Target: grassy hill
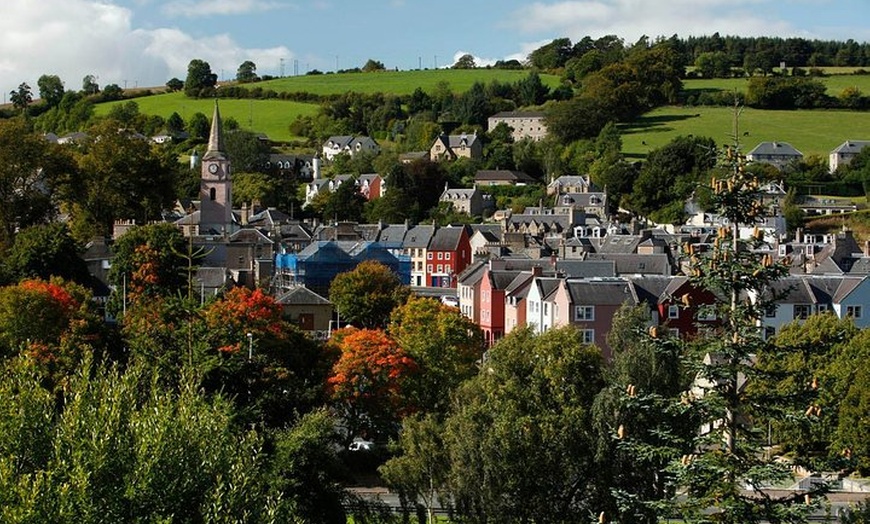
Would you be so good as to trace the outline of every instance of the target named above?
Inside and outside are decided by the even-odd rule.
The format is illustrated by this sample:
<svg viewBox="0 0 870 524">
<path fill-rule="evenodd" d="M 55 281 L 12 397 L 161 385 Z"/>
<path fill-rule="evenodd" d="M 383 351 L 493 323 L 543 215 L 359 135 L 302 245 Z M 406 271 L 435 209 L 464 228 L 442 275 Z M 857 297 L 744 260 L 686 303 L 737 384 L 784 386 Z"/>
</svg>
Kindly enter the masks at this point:
<svg viewBox="0 0 870 524">
<path fill-rule="evenodd" d="M 368 73 L 352 73 L 311 75 L 288 77 L 262 82 L 255 84 L 265 89 L 272 89 L 278 92 L 307 92 L 320 95 L 339 94 L 351 91 L 363 93 L 391 93 L 401 95 L 411 94 L 418 87 L 431 94 L 439 83 L 447 82 L 454 92 L 460 93 L 466 91 L 476 82 L 487 84 L 493 81 L 504 83 L 514 83 L 528 76 L 528 70 L 477 69 L 438 69 L 436 70 L 388 71 Z M 544 84 L 554 88 L 558 86 L 560 81 L 558 76 L 545 74 L 540 77 Z"/>
<path fill-rule="evenodd" d="M 689 95 L 697 95 L 704 91 L 746 92 L 749 78 L 711 79 L 700 79 L 684 79 L 684 88 Z M 826 85 L 828 95 L 838 97 L 846 87 L 857 87 L 863 94 L 870 94 L 870 75 L 840 74 L 822 77 L 813 77 Z"/>
<path fill-rule="evenodd" d="M 264 133 L 273 140 L 287 141 L 297 137 L 292 137 L 287 126 L 299 115 L 315 115 L 319 106 L 313 104 L 273 99 L 262 100 L 246 99 L 221 99 L 219 103 L 222 117 L 225 119 L 231 117 L 237 120 L 242 128 Z M 132 99 L 138 104 L 140 113 L 160 116 L 167 118 L 175 111 L 186 121 L 195 113 L 200 112 L 211 118 L 214 106 L 214 99 L 194 99 L 186 97 L 183 93 L 175 92 Z M 96 105 L 96 115 L 107 114 L 112 106 L 126 101 L 120 101 Z"/>
<path fill-rule="evenodd" d="M 319 95 L 341 94 L 345 92 L 411 94 L 418 87 L 431 94 L 441 82 L 446 82 L 455 93 L 465 92 L 476 82 L 487 84 L 491 82 L 514 83 L 526 77 L 529 71 L 485 69 L 463 70 L 444 69 L 415 71 L 329 74 L 289 77 L 245 85 L 280 92 L 307 92 Z M 243 128 L 266 134 L 273 140 L 286 141 L 298 138 L 290 135 L 288 125 L 299 115 L 314 115 L 318 109 L 318 104 L 304 103 L 274 99 L 220 99 L 220 105 L 222 117 L 236 119 Z M 210 117 L 214 103 L 212 99 L 192 99 L 179 92 L 152 95 L 134 99 L 142 113 L 168 118 L 175 111 L 185 120 L 198 111 Z M 100 104 L 96 108 L 96 115 L 106 115 L 114 105 L 127 100 Z M 542 82 L 551 87 L 559 86 L 559 77 L 554 75 L 541 75 Z"/>
<path fill-rule="evenodd" d="M 529 71 L 485 69 L 463 70 L 441 69 L 433 70 L 330 74 L 287 77 L 248 85 L 283 92 L 307 92 L 319 95 L 327 95 L 347 92 L 411 94 L 418 86 L 431 94 L 441 82 L 446 82 L 454 92 L 462 93 L 476 82 L 488 83 L 494 81 L 513 83 L 525 77 Z M 870 113 L 843 111 L 764 111 L 745 108 L 741 117 L 740 140 L 746 151 L 762 141 L 782 141 L 790 143 L 806 155 L 827 155 L 829 151 L 847 139 L 870 139 Z M 622 126 L 625 153 L 632 158 L 643 158 L 651 149 L 660 147 L 676 136 L 692 134 L 711 137 L 720 143 L 730 142 L 733 114 L 729 107 L 667 107 L 656 109 L 632 123 Z M 298 115 L 314 115 L 319 107 L 315 104 L 278 100 L 221 99 L 221 109 L 223 116 L 235 118 L 243 128 L 264 133 L 274 140 L 285 141 L 293 139 L 287 127 Z M 197 111 L 211 116 L 213 101 L 209 99 L 191 99 L 179 92 L 135 98 L 141 112 L 168 117 L 175 111 L 186 120 Z M 745 91 L 747 79 L 690 79 L 683 83 L 690 94 L 705 91 Z M 854 86 L 866 93 L 870 93 L 870 75 L 839 74 L 819 78 L 827 84 L 830 95 L 838 95 L 846 86 Z M 542 81 L 553 88 L 560 83 L 556 75 L 541 75 Z M 97 105 L 97 114 L 106 114 L 116 102 Z"/>
<path fill-rule="evenodd" d="M 744 151 L 748 151 L 763 141 L 777 141 L 788 142 L 806 156 L 817 155 L 827 158 L 829 152 L 847 139 L 870 139 L 870 113 L 838 110 L 775 111 L 743 108 L 739 120 L 738 138 Z M 620 126 L 623 133 L 623 151 L 631 158 L 642 158 L 652 149 L 663 146 L 676 136 L 694 135 L 711 137 L 719 144 L 732 143 L 733 109 L 728 107 L 686 107 L 668 106 L 651 111 L 636 121 Z"/>
</svg>

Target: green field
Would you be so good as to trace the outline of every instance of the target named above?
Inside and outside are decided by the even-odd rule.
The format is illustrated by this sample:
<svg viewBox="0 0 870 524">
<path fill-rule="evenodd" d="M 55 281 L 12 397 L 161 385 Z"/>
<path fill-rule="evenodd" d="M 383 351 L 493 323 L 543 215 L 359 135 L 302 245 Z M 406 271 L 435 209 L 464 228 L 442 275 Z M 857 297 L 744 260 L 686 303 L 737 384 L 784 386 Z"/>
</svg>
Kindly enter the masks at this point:
<svg viewBox="0 0 870 524">
<path fill-rule="evenodd" d="M 740 114 L 738 136 L 742 150 L 749 151 L 762 141 L 776 141 L 787 142 L 802 152 L 804 156 L 817 155 L 827 158 L 830 151 L 848 139 L 859 139 L 870 140 L 870 113 L 833 110 L 774 111 L 743 108 Z M 711 137 L 719 144 L 733 144 L 734 110 L 728 107 L 681 107 L 669 106 L 654 110 L 632 123 L 620 126 L 623 136 L 623 150 L 629 158 L 642 158 L 652 149 L 661 147 L 675 137 L 690 135 Z"/>
<path fill-rule="evenodd" d="M 725 91 L 732 92 L 736 91 L 746 93 L 749 78 L 729 78 L 727 79 L 685 79 L 683 85 L 688 94 L 698 94 L 702 91 Z M 841 74 L 822 77 L 812 77 L 823 82 L 827 87 L 827 95 L 838 97 L 846 87 L 856 87 L 865 95 L 870 95 L 870 75 Z"/>
<path fill-rule="evenodd" d="M 351 73 L 311 75 L 288 77 L 252 84 L 267 89 L 272 89 L 278 92 L 307 92 L 320 95 L 339 94 L 351 91 L 363 93 L 374 93 L 379 92 L 403 95 L 412 93 L 418 86 L 430 94 L 440 82 L 447 82 L 454 92 L 465 92 L 476 82 L 487 84 L 493 81 L 505 83 L 514 83 L 528 76 L 528 70 L 477 69 L 439 69 L 437 70 L 389 71 L 366 73 Z M 560 84 L 559 76 L 542 74 L 541 79 L 544 84 L 554 88 Z"/>
<path fill-rule="evenodd" d="M 339 94 L 345 92 L 411 94 L 418 86 L 430 94 L 440 82 L 447 82 L 453 91 L 459 93 L 466 91 L 476 82 L 488 83 L 495 80 L 505 83 L 513 83 L 526 77 L 529 71 L 485 69 L 465 70 L 432 70 L 396 72 L 327 74 L 289 77 L 251 84 L 245 87 L 260 87 L 265 90 L 271 89 L 277 92 L 307 92 L 319 95 Z M 297 138 L 290 135 L 288 126 L 297 116 L 314 115 L 318 109 L 317 104 L 269 99 L 220 99 L 221 114 L 225 118 L 233 117 L 243 128 L 266 134 L 271 139 L 277 141 L 288 141 Z M 176 111 L 185 121 L 198 111 L 211 118 L 214 103 L 212 99 L 192 99 L 179 92 L 135 98 L 141 113 L 166 118 Z M 124 100 L 96 105 L 96 115 L 106 115 L 114 105 L 128 102 Z M 551 87 L 559 86 L 559 78 L 554 75 L 541 75 L 542 82 Z"/>
<path fill-rule="evenodd" d="M 242 128 L 265 134 L 272 140 L 288 141 L 294 138 L 290 134 L 288 126 L 298 115 L 315 115 L 319 106 L 312 104 L 272 99 L 265 100 L 241 99 L 220 99 L 219 103 L 222 117 L 225 119 L 231 117 L 237 120 Z M 182 93 L 178 92 L 132 99 L 138 104 L 140 113 L 151 115 L 158 115 L 167 119 L 173 112 L 177 112 L 186 122 L 194 113 L 200 112 L 211 118 L 214 106 L 214 99 L 190 99 Z M 106 115 L 113 105 L 127 102 L 127 100 L 96 105 L 96 115 Z"/>
</svg>

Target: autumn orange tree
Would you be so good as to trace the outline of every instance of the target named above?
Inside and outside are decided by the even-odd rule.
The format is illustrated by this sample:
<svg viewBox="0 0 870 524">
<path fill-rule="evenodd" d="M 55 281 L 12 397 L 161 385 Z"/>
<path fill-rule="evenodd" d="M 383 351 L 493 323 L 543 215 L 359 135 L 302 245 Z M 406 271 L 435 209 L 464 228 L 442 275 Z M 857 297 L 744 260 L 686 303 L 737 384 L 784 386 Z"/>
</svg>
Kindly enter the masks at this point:
<svg viewBox="0 0 870 524">
<path fill-rule="evenodd" d="M 102 321 L 96 313 L 89 291 L 79 285 L 59 279 L 48 281 L 35 279 L 23 281 L 16 285 L 0 288 L 0 357 L 11 357 L 22 353 L 29 356 L 51 376 L 61 374 L 75 367 L 85 353 L 102 347 Z"/>
<path fill-rule="evenodd" d="M 188 286 L 188 276 L 186 272 L 188 261 L 184 258 L 189 249 L 179 229 L 170 224 L 151 224 L 132 228 L 117 239 L 113 246 L 115 254 L 109 274 L 109 281 L 122 293 L 116 293 L 109 305 L 112 312 L 119 313 L 127 306 L 135 306 L 140 299 L 149 300 L 157 296 L 173 296 L 178 294 Z"/>
<path fill-rule="evenodd" d="M 410 393 L 416 406 L 421 410 L 444 413 L 448 408 L 452 392 L 465 380 L 476 374 L 478 362 L 482 355 L 484 346 L 482 332 L 475 323 L 460 313 L 458 309 L 446 306 L 431 298 L 411 297 L 407 303 L 394 309 L 388 331 L 399 345 L 419 365 L 419 371 L 410 387 Z"/>
<path fill-rule="evenodd" d="M 229 291 L 222 297 L 206 306 L 201 313 L 202 318 L 195 338 L 205 342 L 195 347 L 198 365 L 202 373 L 204 385 L 211 391 L 221 391 L 234 395 L 244 418 L 271 426 L 281 426 L 325 401 L 323 385 L 331 365 L 330 357 L 317 341 L 310 338 L 282 318 L 282 308 L 273 297 L 261 291 L 240 287 Z"/>
<path fill-rule="evenodd" d="M 346 328 L 336 332 L 330 342 L 339 351 L 340 355 L 328 379 L 328 384 L 332 398 L 349 431 L 350 436 L 364 436 L 376 438 L 394 435 L 402 417 L 412 411 L 406 392 L 418 365 L 389 335 L 379 330 Z"/>
</svg>

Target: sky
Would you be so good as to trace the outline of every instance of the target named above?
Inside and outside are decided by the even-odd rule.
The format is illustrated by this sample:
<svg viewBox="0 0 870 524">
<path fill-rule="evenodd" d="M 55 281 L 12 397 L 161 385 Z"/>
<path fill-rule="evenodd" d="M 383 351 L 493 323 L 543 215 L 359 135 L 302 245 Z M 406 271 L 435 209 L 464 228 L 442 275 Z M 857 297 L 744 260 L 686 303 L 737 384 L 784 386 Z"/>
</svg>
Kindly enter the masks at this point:
<svg viewBox="0 0 870 524">
<path fill-rule="evenodd" d="M 184 80 L 191 59 L 204 59 L 221 80 L 232 80 L 241 62 L 253 60 L 260 75 L 289 76 L 317 69 L 324 72 L 363 66 L 368 59 L 378 60 L 388 68 L 401 70 L 450 66 L 463 54 L 471 54 L 481 66 L 500 60 L 525 59 L 529 52 L 556 38 L 569 37 L 574 43 L 587 35 L 596 38 L 613 33 L 631 44 L 642 36 L 698 36 L 711 34 L 749 36 L 797 36 L 813 39 L 870 41 L 870 3 L 866 0 L 564 0 L 558 1 L 476 0 L 4 0 L 0 9 L 0 88 L 6 103 L 10 92 L 25 81 L 38 97 L 37 80 L 43 74 L 59 76 L 67 89 L 80 90 L 85 75 L 95 75 L 98 85 L 115 84 L 125 88 L 161 86 L 174 77 Z"/>
</svg>

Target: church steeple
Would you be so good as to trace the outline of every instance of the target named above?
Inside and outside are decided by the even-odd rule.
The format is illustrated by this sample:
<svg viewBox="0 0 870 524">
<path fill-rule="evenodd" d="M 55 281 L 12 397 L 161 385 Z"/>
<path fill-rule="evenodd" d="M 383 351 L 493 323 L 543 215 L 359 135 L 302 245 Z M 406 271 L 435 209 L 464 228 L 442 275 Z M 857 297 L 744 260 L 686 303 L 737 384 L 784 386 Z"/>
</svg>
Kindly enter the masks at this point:
<svg viewBox="0 0 870 524">
<path fill-rule="evenodd" d="M 234 226 L 232 208 L 232 184 L 230 160 L 224 149 L 221 119 L 218 104 L 216 99 L 207 152 L 203 155 L 201 163 L 200 220 L 199 226 L 200 234 L 215 234 L 232 233 Z"/>
<path fill-rule="evenodd" d="M 203 159 L 221 158 L 226 158 L 226 154 L 224 150 L 222 127 L 222 123 L 217 99 L 216 98 L 207 149 Z"/>
</svg>

